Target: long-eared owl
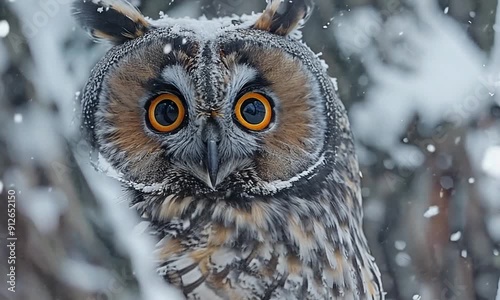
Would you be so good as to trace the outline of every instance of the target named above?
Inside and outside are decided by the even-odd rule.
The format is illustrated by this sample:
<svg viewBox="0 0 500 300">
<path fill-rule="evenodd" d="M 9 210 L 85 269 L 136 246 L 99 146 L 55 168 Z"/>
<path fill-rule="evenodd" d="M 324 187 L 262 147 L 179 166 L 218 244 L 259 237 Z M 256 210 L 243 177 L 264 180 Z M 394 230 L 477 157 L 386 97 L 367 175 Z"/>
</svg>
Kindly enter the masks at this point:
<svg viewBox="0 0 500 300">
<path fill-rule="evenodd" d="M 322 62 L 301 40 L 300 26 L 305 23 L 312 9 L 312 0 L 270 1 L 262 14 L 212 19 L 174 19 L 164 16 L 158 20 L 147 19 L 132 5 L 122 0 L 77 0 L 74 4 L 75 17 L 96 38 L 110 41 L 114 45 L 94 68 L 82 94 L 82 123 L 87 139 L 120 175 L 133 207 L 148 221 L 158 240 L 156 255 L 159 275 L 182 291 L 187 299 L 384 299 L 379 271 L 369 250 L 362 228 L 362 214 L 359 171 L 347 115 Z"/>
</svg>

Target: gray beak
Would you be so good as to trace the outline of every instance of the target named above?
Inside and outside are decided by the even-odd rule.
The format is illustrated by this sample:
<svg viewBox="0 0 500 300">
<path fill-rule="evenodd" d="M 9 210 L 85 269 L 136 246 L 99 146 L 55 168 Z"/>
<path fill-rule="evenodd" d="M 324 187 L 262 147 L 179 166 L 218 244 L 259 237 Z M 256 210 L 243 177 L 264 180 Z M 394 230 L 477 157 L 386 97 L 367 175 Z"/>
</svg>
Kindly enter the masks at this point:
<svg viewBox="0 0 500 300">
<path fill-rule="evenodd" d="M 219 159 L 217 142 L 215 140 L 211 139 L 207 141 L 207 155 L 206 160 L 208 172 L 211 183 L 213 187 L 215 187 L 217 183 L 217 176 L 219 169 Z"/>
</svg>

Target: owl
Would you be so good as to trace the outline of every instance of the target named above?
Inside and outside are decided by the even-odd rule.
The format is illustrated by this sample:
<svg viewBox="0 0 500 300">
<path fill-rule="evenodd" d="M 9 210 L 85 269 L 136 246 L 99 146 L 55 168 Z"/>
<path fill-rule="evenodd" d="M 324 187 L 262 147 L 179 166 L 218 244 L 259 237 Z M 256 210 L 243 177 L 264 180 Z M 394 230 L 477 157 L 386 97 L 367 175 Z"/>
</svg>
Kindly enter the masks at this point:
<svg viewBox="0 0 500 300">
<path fill-rule="evenodd" d="M 159 20 L 146 19 L 132 4 L 119 0 L 80 0 L 73 3 L 76 19 L 96 38 L 109 41 L 114 45 L 94 68 L 82 94 L 82 127 L 89 142 L 118 173 L 133 207 L 150 223 L 150 229 L 158 240 L 154 255 L 159 276 L 182 292 L 187 299 L 213 300 L 232 299 L 384 299 L 379 271 L 369 250 L 362 228 L 362 205 L 359 170 L 347 115 L 323 63 L 301 40 L 300 29 L 312 11 L 312 0 L 270 1 L 262 14 L 211 19 L 173 19 L 163 15 Z"/>
</svg>

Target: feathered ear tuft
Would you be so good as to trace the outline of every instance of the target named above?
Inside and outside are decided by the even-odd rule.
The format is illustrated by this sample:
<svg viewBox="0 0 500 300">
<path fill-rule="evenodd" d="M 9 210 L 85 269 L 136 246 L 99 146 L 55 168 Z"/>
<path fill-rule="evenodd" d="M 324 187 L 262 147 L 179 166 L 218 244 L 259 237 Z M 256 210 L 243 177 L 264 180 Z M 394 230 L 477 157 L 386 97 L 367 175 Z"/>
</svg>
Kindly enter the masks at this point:
<svg viewBox="0 0 500 300">
<path fill-rule="evenodd" d="M 143 35 L 148 29 L 150 25 L 140 11 L 128 2 L 124 0 L 76 0 L 73 5 L 73 11 L 77 19 L 81 26 L 89 30 L 94 38 L 108 40 L 116 44 L 120 44 L 128 40 L 134 39 Z"/>
<path fill-rule="evenodd" d="M 275 34 L 285 36 L 297 28 L 301 20 L 307 21 L 312 11 L 314 5 L 312 0 L 270 0 L 265 10 L 256 22 L 253 27 L 257 29 L 268 31 Z"/>
</svg>

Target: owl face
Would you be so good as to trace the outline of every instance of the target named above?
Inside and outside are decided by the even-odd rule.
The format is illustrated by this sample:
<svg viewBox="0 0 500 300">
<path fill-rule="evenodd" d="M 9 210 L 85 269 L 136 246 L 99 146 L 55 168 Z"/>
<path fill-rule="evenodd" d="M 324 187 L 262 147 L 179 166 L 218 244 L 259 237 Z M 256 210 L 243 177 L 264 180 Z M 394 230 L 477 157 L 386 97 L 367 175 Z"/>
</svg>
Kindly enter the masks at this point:
<svg viewBox="0 0 500 300">
<path fill-rule="evenodd" d="M 272 194 L 292 186 L 303 178 L 321 177 L 319 170 L 327 159 L 333 155 L 337 124 L 342 118 L 335 119 L 340 103 L 334 93 L 332 84 L 318 58 L 294 36 L 296 26 L 308 13 L 310 6 L 307 1 L 295 1 L 290 5 L 273 0 L 262 15 L 210 20 L 164 19 L 149 22 L 133 7 L 121 1 L 77 2 L 75 9 L 80 20 L 96 37 L 110 40 L 116 44 L 97 65 L 85 89 L 83 100 L 83 120 L 91 141 L 108 161 L 129 180 L 156 191 L 212 195 L 236 194 L 245 196 Z"/>
</svg>

